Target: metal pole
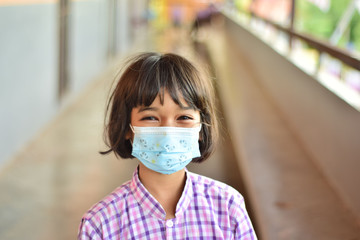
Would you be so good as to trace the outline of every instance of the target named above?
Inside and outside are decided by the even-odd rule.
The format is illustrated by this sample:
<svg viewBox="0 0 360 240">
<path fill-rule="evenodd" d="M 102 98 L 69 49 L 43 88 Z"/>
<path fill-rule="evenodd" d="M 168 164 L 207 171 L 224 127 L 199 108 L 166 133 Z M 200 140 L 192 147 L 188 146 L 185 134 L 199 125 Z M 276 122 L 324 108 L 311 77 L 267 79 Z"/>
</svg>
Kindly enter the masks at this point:
<svg viewBox="0 0 360 240">
<path fill-rule="evenodd" d="M 69 0 L 60 0 L 58 14 L 59 12 L 59 67 L 58 72 L 59 70 L 58 79 L 58 99 L 61 100 L 68 88 L 68 80 L 69 82 L 68 75 L 68 26 L 69 4 Z"/>
<path fill-rule="evenodd" d="M 289 53 L 292 49 L 292 45 L 293 35 L 292 33 L 294 29 L 295 13 L 296 4 L 296 0 L 290 0 L 292 1 L 291 4 L 290 22 L 289 28 L 290 32 L 289 37 Z"/>
</svg>

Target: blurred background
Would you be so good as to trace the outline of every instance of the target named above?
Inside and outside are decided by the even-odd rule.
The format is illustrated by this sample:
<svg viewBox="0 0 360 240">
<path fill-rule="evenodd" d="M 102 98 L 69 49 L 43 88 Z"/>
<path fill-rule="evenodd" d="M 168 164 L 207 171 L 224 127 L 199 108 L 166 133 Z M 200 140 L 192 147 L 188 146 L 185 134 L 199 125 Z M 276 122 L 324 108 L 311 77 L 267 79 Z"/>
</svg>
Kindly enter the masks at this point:
<svg viewBox="0 0 360 240">
<path fill-rule="evenodd" d="M 137 52 L 149 51 L 172 52 L 185 56 L 206 70 L 215 83 L 219 113 L 222 125 L 221 139 L 214 155 L 203 164 L 189 166 L 190 170 L 225 182 L 238 189 L 245 197 L 248 209 L 260 239 L 360 239 L 360 131 L 360 0 L 355 0 L 0 0 L 0 239 L 76 239 L 77 231 L 82 215 L 95 203 L 122 183 L 130 179 L 137 164 L 136 160 L 116 159 L 113 155 L 102 156 L 97 152 L 106 149 L 103 140 L 104 115 L 109 92 L 126 58 Z"/>
</svg>

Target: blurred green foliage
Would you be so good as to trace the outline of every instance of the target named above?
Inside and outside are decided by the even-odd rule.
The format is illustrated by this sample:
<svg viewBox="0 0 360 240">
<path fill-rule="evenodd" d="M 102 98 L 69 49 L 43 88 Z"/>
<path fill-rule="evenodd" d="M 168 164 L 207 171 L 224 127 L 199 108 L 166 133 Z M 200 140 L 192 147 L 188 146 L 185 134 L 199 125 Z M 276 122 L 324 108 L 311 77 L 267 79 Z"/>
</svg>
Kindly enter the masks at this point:
<svg viewBox="0 0 360 240">
<path fill-rule="evenodd" d="M 314 36 L 323 40 L 328 40 L 336 29 L 337 25 L 345 11 L 347 7 L 352 0 L 332 0 L 328 11 L 322 11 L 319 7 L 312 3 L 308 1 L 304 0 L 296 1 L 295 26 L 294 26 L 296 31 L 306 33 Z M 349 25 L 346 30 L 344 34 L 340 40 L 338 44 L 339 47 L 360 51 L 360 18 L 359 11 L 355 10 Z"/>
</svg>

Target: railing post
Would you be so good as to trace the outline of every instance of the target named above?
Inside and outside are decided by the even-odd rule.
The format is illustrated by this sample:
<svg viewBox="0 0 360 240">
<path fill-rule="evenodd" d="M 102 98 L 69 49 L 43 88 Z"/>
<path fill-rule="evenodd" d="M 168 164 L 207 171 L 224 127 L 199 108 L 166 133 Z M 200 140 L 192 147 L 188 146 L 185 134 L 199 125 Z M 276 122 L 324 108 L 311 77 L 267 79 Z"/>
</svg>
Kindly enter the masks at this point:
<svg viewBox="0 0 360 240">
<path fill-rule="evenodd" d="M 291 5 L 290 20 L 289 31 L 290 29 L 289 34 L 289 52 L 291 52 L 292 48 L 293 33 L 294 29 L 295 12 L 295 7 L 296 9 L 295 3 L 296 5 L 296 0 L 292 0 Z"/>
</svg>

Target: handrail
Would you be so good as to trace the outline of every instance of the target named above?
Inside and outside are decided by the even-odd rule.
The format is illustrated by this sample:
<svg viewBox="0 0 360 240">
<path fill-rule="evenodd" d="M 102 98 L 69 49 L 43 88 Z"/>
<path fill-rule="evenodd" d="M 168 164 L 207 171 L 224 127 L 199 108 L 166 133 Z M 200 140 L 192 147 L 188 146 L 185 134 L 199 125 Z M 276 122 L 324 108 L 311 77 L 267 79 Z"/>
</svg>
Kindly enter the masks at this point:
<svg viewBox="0 0 360 240">
<path fill-rule="evenodd" d="M 272 22 L 272 21 L 257 15 L 255 13 L 251 13 L 252 17 L 254 17 L 263 21 L 271 25 L 279 30 L 284 32 L 286 33 L 291 37 L 293 36 L 298 38 L 302 40 L 308 44 L 310 46 L 316 49 L 320 52 L 323 52 L 328 54 L 338 59 L 349 66 L 359 71 L 360 71 L 360 59 L 359 59 L 354 56 L 350 52 L 345 50 L 329 44 L 320 40 L 314 38 L 302 33 L 299 33 L 289 28 L 284 27 L 279 24 Z"/>
</svg>

